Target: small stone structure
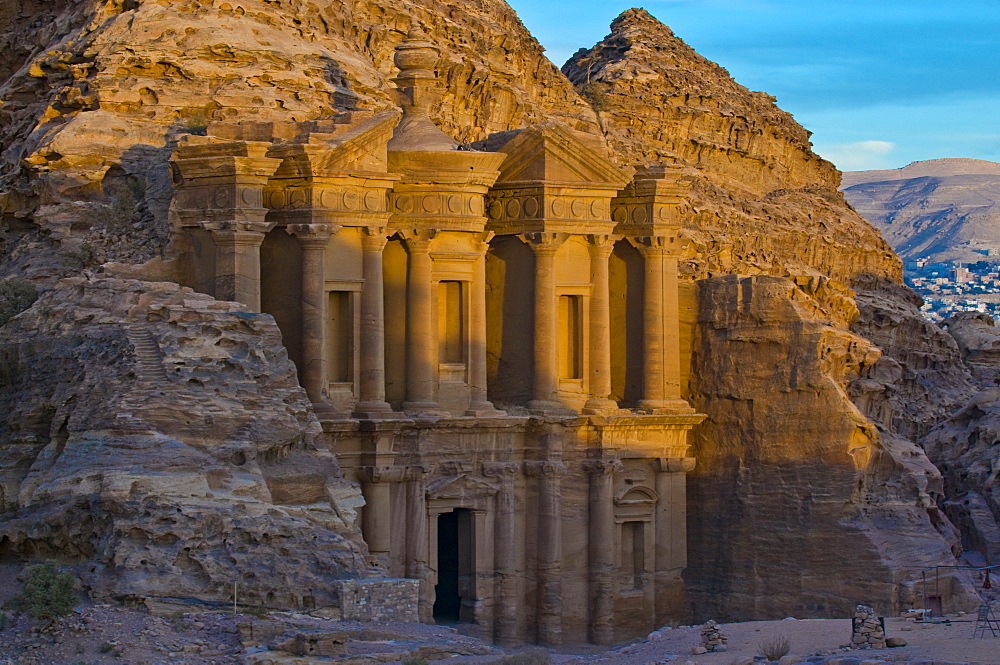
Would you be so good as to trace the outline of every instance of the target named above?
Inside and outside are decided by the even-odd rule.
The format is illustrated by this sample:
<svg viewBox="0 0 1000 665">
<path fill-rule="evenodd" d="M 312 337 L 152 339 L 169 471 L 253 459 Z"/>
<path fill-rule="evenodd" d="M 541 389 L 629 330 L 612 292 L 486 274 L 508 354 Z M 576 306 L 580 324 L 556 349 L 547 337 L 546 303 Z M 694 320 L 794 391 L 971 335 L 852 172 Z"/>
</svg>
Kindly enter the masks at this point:
<svg viewBox="0 0 1000 665">
<path fill-rule="evenodd" d="M 859 649 L 880 649 L 886 647 L 884 620 L 877 616 L 873 608 L 859 604 L 856 608 L 852 623 L 852 647 Z"/>
<path fill-rule="evenodd" d="M 380 621 L 403 621 L 418 622 L 418 611 L 420 584 L 418 580 L 408 579 L 386 579 L 353 579 L 338 581 L 335 585 L 339 599 L 342 620 L 367 622 Z"/>
<path fill-rule="evenodd" d="M 701 644 L 707 652 L 722 652 L 727 650 L 727 638 L 722 632 L 717 622 L 713 620 L 710 620 L 701 626 Z"/>
</svg>

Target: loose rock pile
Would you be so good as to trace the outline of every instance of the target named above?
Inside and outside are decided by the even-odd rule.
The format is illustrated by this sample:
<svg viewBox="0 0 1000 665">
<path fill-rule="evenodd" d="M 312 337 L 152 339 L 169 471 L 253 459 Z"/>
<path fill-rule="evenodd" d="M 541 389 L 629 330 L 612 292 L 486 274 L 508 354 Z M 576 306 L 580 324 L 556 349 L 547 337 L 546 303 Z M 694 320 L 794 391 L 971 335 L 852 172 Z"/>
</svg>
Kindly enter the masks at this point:
<svg viewBox="0 0 1000 665">
<path fill-rule="evenodd" d="M 853 631 L 852 638 L 852 647 L 859 649 L 880 649 L 886 647 L 884 624 L 871 607 L 858 604 L 856 609 L 852 626 Z"/>
<path fill-rule="evenodd" d="M 707 652 L 723 652 L 727 650 L 727 639 L 719 627 L 716 621 L 710 620 L 701 626 L 701 644 Z"/>
</svg>

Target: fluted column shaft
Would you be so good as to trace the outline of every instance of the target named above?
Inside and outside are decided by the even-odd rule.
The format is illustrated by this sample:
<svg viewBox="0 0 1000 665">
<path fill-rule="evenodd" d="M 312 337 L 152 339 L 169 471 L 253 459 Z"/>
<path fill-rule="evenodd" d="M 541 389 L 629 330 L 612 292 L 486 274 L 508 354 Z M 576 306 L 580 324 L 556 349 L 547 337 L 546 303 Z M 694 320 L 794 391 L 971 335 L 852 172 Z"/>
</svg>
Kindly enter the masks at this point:
<svg viewBox="0 0 1000 665">
<path fill-rule="evenodd" d="M 439 367 L 439 348 L 437 336 L 437 317 L 433 307 L 434 300 L 430 246 L 433 233 L 414 232 L 403 235 L 409 257 L 408 265 L 407 340 L 407 376 L 406 401 L 403 406 L 405 411 L 414 412 L 440 410 L 436 401 Z"/>
<path fill-rule="evenodd" d="M 590 352 L 589 391 L 591 395 L 584 408 L 584 413 L 604 413 L 617 410 L 617 404 L 609 398 L 612 389 L 611 366 L 610 309 L 609 274 L 608 264 L 613 248 L 612 238 L 604 235 L 591 235 L 589 241 L 591 278 L 590 309 Z"/>
<path fill-rule="evenodd" d="M 232 220 L 221 222 L 202 222 L 202 227 L 209 231 L 216 247 L 215 286 L 214 296 L 220 300 L 227 300 L 245 303 L 251 312 L 261 312 L 260 287 L 260 247 L 266 233 L 275 225 L 265 222 L 250 222 Z"/>
<path fill-rule="evenodd" d="M 326 368 L 326 312 L 325 261 L 326 249 L 330 238 L 340 227 L 328 224 L 293 224 L 286 227 L 288 233 L 296 236 L 302 249 L 301 339 L 302 347 L 302 383 L 311 401 L 315 404 L 327 401 L 328 383 Z"/>
<path fill-rule="evenodd" d="M 365 229 L 362 238 L 362 263 L 363 283 L 360 299 L 359 400 L 355 408 L 355 416 L 368 417 L 382 413 L 391 413 L 391 407 L 385 400 L 385 346 L 383 252 L 388 240 L 383 228 Z"/>
</svg>

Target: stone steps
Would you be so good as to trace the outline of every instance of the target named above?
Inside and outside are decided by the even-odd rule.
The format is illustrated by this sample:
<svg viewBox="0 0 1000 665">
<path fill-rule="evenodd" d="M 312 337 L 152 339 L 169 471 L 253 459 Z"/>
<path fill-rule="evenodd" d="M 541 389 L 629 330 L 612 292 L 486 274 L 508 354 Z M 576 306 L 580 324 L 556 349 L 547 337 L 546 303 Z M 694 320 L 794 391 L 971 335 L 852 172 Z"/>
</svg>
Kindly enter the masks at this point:
<svg viewBox="0 0 1000 665">
<path fill-rule="evenodd" d="M 140 381 L 147 384 L 164 383 L 169 380 L 164 366 L 161 352 L 157 343 L 149 330 L 136 326 L 127 326 L 126 333 L 135 353 L 137 374 Z"/>
</svg>

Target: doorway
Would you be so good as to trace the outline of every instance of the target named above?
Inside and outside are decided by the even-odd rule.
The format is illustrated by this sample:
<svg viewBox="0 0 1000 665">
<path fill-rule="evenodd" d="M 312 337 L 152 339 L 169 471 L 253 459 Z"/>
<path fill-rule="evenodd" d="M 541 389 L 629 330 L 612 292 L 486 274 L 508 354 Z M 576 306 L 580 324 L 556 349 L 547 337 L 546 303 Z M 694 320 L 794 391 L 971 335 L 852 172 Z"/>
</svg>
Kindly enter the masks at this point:
<svg viewBox="0 0 1000 665">
<path fill-rule="evenodd" d="M 450 512 L 440 514 L 437 519 L 437 569 L 438 579 L 435 589 L 435 600 L 433 608 L 433 615 L 436 622 L 440 624 L 467 622 L 471 620 L 471 604 L 463 608 L 463 600 L 472 600 L 473 593 L 472 556 L 472 515 L 470 510 L 459 508 Z"/>
</svg>

